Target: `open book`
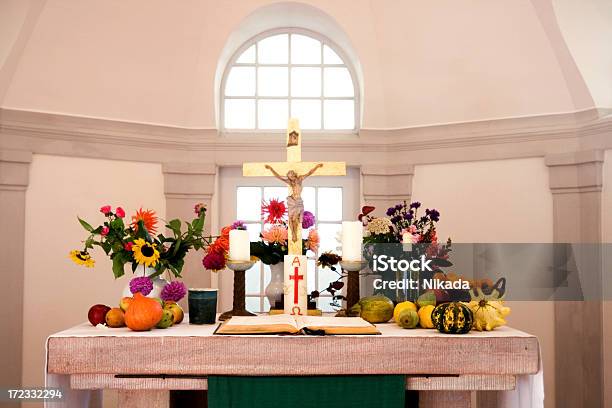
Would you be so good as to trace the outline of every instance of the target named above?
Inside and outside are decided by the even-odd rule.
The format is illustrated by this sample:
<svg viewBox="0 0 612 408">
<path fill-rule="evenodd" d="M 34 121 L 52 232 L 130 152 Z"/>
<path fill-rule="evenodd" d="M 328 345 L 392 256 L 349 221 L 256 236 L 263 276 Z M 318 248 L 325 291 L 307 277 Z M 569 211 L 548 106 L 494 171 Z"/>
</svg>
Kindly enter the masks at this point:
<svg viewBox="0 0 612 408">
<path fill-rule="evenodd" d="M 304 334 L 315 335 L 380 334 L 375 326 L 359 317 L 338 317 L 316 316 L 298 316 L 283 314 L 278 315 L 264 315 L 244 317 L 242 316 L 235 316 L 220 325 L 214 334 Z"/>
</svg>

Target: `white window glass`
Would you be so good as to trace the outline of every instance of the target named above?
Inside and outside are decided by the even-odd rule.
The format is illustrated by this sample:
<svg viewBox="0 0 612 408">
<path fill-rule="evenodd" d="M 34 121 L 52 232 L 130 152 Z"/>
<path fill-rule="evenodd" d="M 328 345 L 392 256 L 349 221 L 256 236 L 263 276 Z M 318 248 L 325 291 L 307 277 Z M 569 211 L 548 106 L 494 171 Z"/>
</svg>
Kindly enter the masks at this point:
<svg viewBox="0 0 612 408">
<path fill-rule="evenodd" d="M 255 129 L 255 99 L 226 99 L 224 107 L 224 127 L 232 129 Z"/>
<path fill-rule="evenodd" d="M 260 222 L 260 205 L 262 198 L 261 188 L 257 187 L 237 187 L 237 220 Z"/>
<path fill-rule="evenodd" d="M 339 241 L 338 241 L 341 230 L 341 224 L 335 224 L 319 223 L 318 226 L 318 231 L 320 239 L 320 244 L 319 253 L 330 251 L 337 251 L 340 245 Z"/>
<path fill-rule="evenodd" d="M 291 103 L 291 117 L 299 118 L 301 129 L 321 129 L 321 100 L 307 100 L 293 99 Z"/>
<path fill-rule="evenodd" d="M 263 39 L 258 42 L 258 62 L 261 64 L 288 64 L 288 34 L 282 34 L 280 35 L 276 35 Z"/>
<path fill-rule="evenodd" d="M 260 289 L 261 285 L 260 284 L 261 268 L 258 262 L 245 272 L 245 287 L 246 293 L 253 294 L 260 293 Z"/>
<path fill-rule="evenodd" d="M 355 125 L 354 123 L 355 117 L 354 104 L 354 100 L 324 100 L 324 125 L 325 129 L 354 129 Z"/>
<path fill-rule="evenodd" d="M 342 221 L 342 189 L 338 187 L 320 187 L 318 190 L 318 219 L 321 221 Z"/>
<path fill-rule="evenodd" d="M 287 125 L 288 115 L 288 100 L 264 99 L 260 99 L 258 102 L 258 123 L 260 129 L 285 129 Z"/>
<path fill-rule="evenodd" d="M 245 300 L 246 300 L 245 303 L 246 309 L 250 311 L 257 312 L 261 311 L 261 305 L 260 307 L 261 299 L 259 296 L 247 296 Z"/>
<path fill-rule="evenodd" d="M 324 96 L 329 97 L 350 97 L 354 96 L 354 88 L 350 73 L 347 68 L 339 67 L 331 67 L 327 68 L 324 68 Z"/>
<path fill-rule="evenodd" d="M 255 87 L 256 83 L 255 76 L 255 67 L 233 67 L 230 71 L 227 79 L 225 91 L 225 96 L 255 96 Z"/>
<path fill-rule="evenodd" d="M 321 241 L 319 250 L 317 254 L 308 253 L 309 257 L 314 257 L 325 251 L 339 251 L 339 237 L 341 229 L 342 211 L 342 187 L 319 187 L 305 186 L 302 192 L 305 210 L 312 212 L 317 219 L 317 227 Z M 268 200 L 275 198 L 282 200 L 286 200 L 287 190 L 286 186 L 257 186 L 255 187 L 237 187 L 236 195 L 237 203 L 237 219 L 247 220 L 246 226 L 251 241 L 259 240 L 259 234 L 263 227 L 268 229 L 269 225 L 264 225 L 260 217 L 260 205 L 261 199 Z M 264 293 L 265 288 L 269 283 L 271 278 L 270 267 L 259 262 L 246 273 L 247 309 L 254 312 L 263 312 L 269 310 L 269 305 Z M 325 289 L 329 283 L 337 279 L 337 274 L 327 269 L 317 268 L 315 259 L 308 259 L 308 292 Z M 324 293 L 317 302 L 319 308 L 325 311 L 334 311 L 330 305 L 332 298 Z M 307 230 L 303 230 L 304 237 L 307 237 Z"/>
<path fill-rule="evenodd" d="M 264 187 L 264 194 L 263 196 L 264 200 L 268 201 L 271 199 L 277 199 L 281 201 L 286 201 L 286 199 L 288 192 L 288 188 L 286 187 Z"/>
<path fill-rule="evenodd" d="M 224 82 L 225 88 L 221 94 L 223 107 L 222 114 L 223 127 L 227 129 L 257 129 L 278 131 L 286 129 L 286 122 L 289 116 L 298 118 L 302 128 L 308 130 L 354 130 L 356 126 L 355 120 L 357 116 L 356 92 L 351 72 L 337 52 L 320 39 L 300 32 L 275 34 L 250 44 L 227 70 Z M 235 99 L 248 100 L 241 102 L 226 102 Z"/>
<path fill-rule="evenodd" d="M 313 187 L 304 187 L 302 193 L 302 198 L 304 203 L 304 207 L 306 211 L 310 211 L 312 213 L 316 216 L 315 198 L 316 196 L 315 188 Z"/>
<path fill-rule="evenodd" d="M 258 82 L 257 91 L 259 96 L 288 96 L 288 68 L 282 67 L 258 67 Z"/>
<path fill-rule="evenodd" d="M 291 95 L 295 97 L 321 97 L 321 68 L 315 67 L 295 67 L 291 69 Z"/>
<path fill-rule="evenodd" d="M 291 34 L 291 64 L 321 64 L 321 42 L 310 37 L 297 34 Z"/>
<path fill-rule="evenodd" d="M 343 64 L 343 63 L 342 59 L 329 47 L 330 46 L 324 45 L 323 50 L 323 63 L 326 64 Z"/>
<path fill-rule="evenodd" d="M 248 49 L 243 52 L 236 61 L 238 63 L 255 63 L 256 61 L 256 53 L 255 49 L 256 47 L 255 45 L 251 45 Z"/>
<path fill-rule="evenodd" d="M 250 224 L 246 224 L 249 237 L 249 241 L 253 242 L 259 240 L 261 231 L 261 223 L 248 223 Z"/>
</svg>

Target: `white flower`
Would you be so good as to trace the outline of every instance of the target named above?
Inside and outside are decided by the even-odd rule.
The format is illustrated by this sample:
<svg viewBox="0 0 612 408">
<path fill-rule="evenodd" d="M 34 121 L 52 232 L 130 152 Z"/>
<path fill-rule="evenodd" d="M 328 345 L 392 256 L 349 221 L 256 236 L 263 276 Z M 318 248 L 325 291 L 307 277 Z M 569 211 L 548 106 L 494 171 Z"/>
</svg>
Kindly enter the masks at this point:
<svg viewBox="0 0 612 408">
<path fill-rule="evenodd" d="M 371 220 L 368 224 L 366 228 L 369 233 L 375 235 L 381 234 L 385 234 L 389 233 L 392 225 L 391 221 L 387 218 L 382 217 L 380 218 L 375 218 Z"/>
</svg>

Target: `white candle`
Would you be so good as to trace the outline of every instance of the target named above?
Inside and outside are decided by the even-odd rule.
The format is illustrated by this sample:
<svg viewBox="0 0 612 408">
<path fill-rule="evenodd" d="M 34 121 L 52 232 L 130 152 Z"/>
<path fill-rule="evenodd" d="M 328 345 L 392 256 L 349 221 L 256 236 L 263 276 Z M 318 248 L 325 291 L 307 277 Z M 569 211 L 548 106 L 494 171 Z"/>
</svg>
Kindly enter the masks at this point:
<svg viewBox="0 0 612 408">
<path fill-rule="evenodd" d="M 230 245 L 229 252 L 229 259 L 236 261 L 246 261 L 250 259 L 250 246 L 249 235 L 246 230 L 241 230 L 235 229 L 230 231 L 229 236 Z"/>
<path fill-rule="evenodd" d="M 361 221 L 342 221 L 342 259 L 348 261 L 361 261 L 363 234 L 363 226 Z"/>
</svg>

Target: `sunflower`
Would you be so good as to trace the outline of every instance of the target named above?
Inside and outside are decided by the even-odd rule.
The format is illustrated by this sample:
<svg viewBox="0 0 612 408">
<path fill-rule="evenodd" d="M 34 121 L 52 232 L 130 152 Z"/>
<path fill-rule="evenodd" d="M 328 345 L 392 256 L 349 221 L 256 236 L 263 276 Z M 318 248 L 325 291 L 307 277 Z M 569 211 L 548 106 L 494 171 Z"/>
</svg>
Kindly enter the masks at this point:
<svg viewBox="0 0 612 408">
<path fill-rule="evenodd" d="M 149 267 L 153 267 L 156 265 L 160 255 L 158 250 L 156 244 L 147 242 L 144 239 L 140 238 L 134 241 L 134 245 L 132 246 L 132 250 L 134 258 L 138 264 L 143 264 Z"/>
<path fill-rule="evenodd" d="M 138 222 L 142 221 L 147 231 L 152 234 L 156 234 L 156 226 L 158 219 L 154 210 L 143 210 L 141 207 L 136 213 L 136 214 L 132 216 L 132 226 L 137 232 L 138 226 Z"/>
<path fill-rule="evenodd" d="M 78 265 L 82 265 L 90 268 L 94 266 L 95 262 L 87 251 L 72 250 L 69 255 L 73 262 L 77 264 Z"/>
</svg>

